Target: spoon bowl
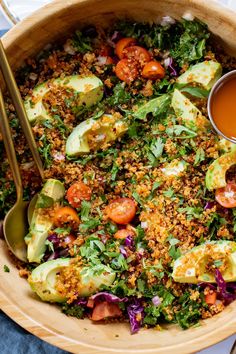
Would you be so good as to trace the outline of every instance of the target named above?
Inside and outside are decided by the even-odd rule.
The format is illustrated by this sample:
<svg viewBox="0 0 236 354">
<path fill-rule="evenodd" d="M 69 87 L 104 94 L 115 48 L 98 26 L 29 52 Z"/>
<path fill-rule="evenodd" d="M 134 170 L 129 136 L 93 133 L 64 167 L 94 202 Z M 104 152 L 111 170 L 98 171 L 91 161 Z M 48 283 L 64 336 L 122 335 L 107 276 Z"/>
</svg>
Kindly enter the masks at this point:
<svg viewBox="0 0 236 354">
<path fill-rule="evenodd" d="M 4 235 L 7 235 L 6 240 L 9 248 L 16 257 L 22 261 L 27 262 L 26 249 L 26 245 L 24 239 L 28 232 L 27 211 L 29 203 L 20 199 L 14 205 L 10 210 L 5 217 L 4 221 L 3 226 Z"/>
</svg>

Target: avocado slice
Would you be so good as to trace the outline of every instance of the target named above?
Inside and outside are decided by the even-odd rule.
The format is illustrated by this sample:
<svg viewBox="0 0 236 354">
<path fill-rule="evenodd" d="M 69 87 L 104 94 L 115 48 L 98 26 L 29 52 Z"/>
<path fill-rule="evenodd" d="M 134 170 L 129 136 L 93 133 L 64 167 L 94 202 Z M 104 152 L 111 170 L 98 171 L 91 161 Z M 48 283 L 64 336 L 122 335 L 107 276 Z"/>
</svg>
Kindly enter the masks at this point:
<svg viewBox="0 0 236 354">
<path fill-rule="evenodd" d="M 77 106 L 85 106 L 89 107 L 93 105 L 102 99 L 103 95 L 103 84 L 101 80 L 97 77 L 93 75 L 84 77 L 77 75 L 71 75 L 73 76 L 68 76 L 62 79 L 60 78 L 52 80 L 47 81 L 35 87 L 31 96 L 27 96 L 24 102 L 25 109 L 29 120 L 31 124 L 44 120 L 50 120 L 51 117 L 44 104 L 43 101 L 44 96 L 49 92 L 52 87 L 60 87 L 69 89 L 73 90 L 77 99 Z"/>
<path fill-rule="evenodd" d="M 178 161 L 180 160 L 174 160 L 171 162 L 164 166 L 166 167 L 161 168 L 162 173 L 166 176 L 174 176 L 178 177 L 182 172 L 186 170 L 187 166 L 187 164 L 184 160 Z"/>
<path fill-rule="evenodd" d="M 74 157 L 85 153 L 89 153 L 90 150 L 95 151 L 103 147 L 108 143 L 116 140 L 127 131 L 128 125 L 121 119 L 116 117 L 116 115 L 111 115 L 105 114 L 97 120 L 91 118 L 86 120 L 78 125 L 72 132 L 68 138 L 66 144 L 66 153 L 68 157 Z"/>
<path fill-rule="evenodd" d="M 56 285 L 57 281 L 57 276 L 61 277 L 60 276 L 60 271 L 65 267 L 72 267 L 73 271 L 73 265 L 70 258 L 63 259 L 59 259 L 53 260 L 43 263 L 33 270 L 28 280 L 31 287 L 43 301 L 54 302 L 63 302 L 67 300 L 61 295 L 57 289 Z M 75 279 L 78 281 L 78 295 L 81 297 L 87 297 L 95 293 L 99 290 L 102 285 L 111 286 L 115 279 L 116 274 L 110 267 L 105 265 L 100 264 L 92 267 L 87 267 L 81 268 L 80 275 L 79 279 Z"/>
<path fill-rule="evenodd" d="M 156 112 L 161 111 L 169 106 L 171 100 L 170 95 L 166 94 L 165 94 L 161 96 L 148 101 L 148 102 L 140 106 L 134 113 L 134 117 L 139 119 L 143 120 L 146 118 L 147 114 L 151 113 L 155 114 Z"/>
<path fill-rule="evenodd" d="M 219 264 L 223 264 L 223 261 L 226 266 L 224 271 L 222 271 L 222 276 L 226 282 L 236 281 L 236 242 L 230 241 L 225 241 L 214 241 L 203 244 L 192 249 L 179 258 L 174 262 L 172 275 L 173 279 L 177 282 L 184 283 L 191 283 L 195 284 L 199 282 L 204 281 L 208 282 L 215 283 L 214 272 L 210 272 L 207 268 L 208 264 L 214 262 L 214 261 Z"/>
<path fill-rule="evenodd" d="M 37 294 L 43 301 L 54 302 L 63 302 L 67 300 L 60 295 L 60 294 L 55 288 L 57 276 L 63 267 L 68 267 L 70 263 L 71 258 L 59 259 L 48 261 L 40 265 L 33 270 L 28 280 L 29 283 L 33 291 L 37 293 Z"/>
<path fill-rule="evenodd" d="M 226 186 L 226 172 L 229 168 L 235 164 L 236 164 L 236 151 L 232 151 L 228 153 L 226 153 L 215 160 L 208 168 L 205 181 L 207 189 L 211 191 L 212 190 L 224 187 Z"/>
<path fill-rule="evenodd" d="M 210 90 L 216 81 L 221 77 L 222 73 L 222 69 L 221 64 L 215 61 L 211 60 L 210 61 L 206 61 L 196 64 L 191 67 L 184 73 L 178 77 L 177 82 L 178 83 L 184 84 L 195 83 L 199 84 L 205 88 L 206 90 Z"/>
<path fill-rule="evenodd" d="M 51 229 L 53 225 L 53 221 L 48 214 L 45 209 L 52 207 L 59 202 L 64 197 L 65 191 L 64 185 L 60 181 L 53 179 L 48 179 L 39 194 L 35 207 L 30 225 L 30 230 L 28 235 L 26 236 L 25 241 L 27 245 L 27 257 L 29 262 L 33 262 L 40 263 L 46 249 L 45 242 Z"/>
<path fill-rule="evenodd" d="M 198 132 L 199 131 L 203 131 L 210 127 L 210 123 L 207 118 L 204 117 L 200 111 L 196 106 L 192 104 L 192 102 L 177 89 L 175 89 L 173 93 L 172 100 L 171 104 L 175 112 L 176 116 L 182 120 L 182 124 L 194 131 Z"/>
<path fill-rule="evenodd" d="M 58 180 L 54 179 L 48 179 L 44 185 L 40 193 L 39 193 L 35 208 L 47 208 L 53 206 L 54 203 L 59 201 L 63 198 L 65 193 L 65 189 L 63 183 Z"/>
<path fill-rule="evenodd" d="M 219 148 L 222 152 L 227 153 L 227 152 L 236 151 L 236 144 L 226 139 L 222 138 L 219 141 Z"/>
</svg>

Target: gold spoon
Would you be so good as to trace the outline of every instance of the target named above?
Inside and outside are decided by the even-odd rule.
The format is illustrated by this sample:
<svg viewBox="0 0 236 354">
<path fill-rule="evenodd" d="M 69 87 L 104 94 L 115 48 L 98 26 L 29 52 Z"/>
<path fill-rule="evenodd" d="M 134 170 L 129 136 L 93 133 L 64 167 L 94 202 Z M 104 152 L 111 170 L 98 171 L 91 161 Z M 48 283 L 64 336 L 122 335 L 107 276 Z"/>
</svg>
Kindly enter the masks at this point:
<svg viewBox="0 0 236 354">
<path fill-rule="evenodd" d="M 7 115 L 5 110 L 3 97 L 1 89 L 0 92 L 0 126 L 7 155 L 13 176 L 14 182 L 15 183 L 17 199 L 15 204 L 10 210 L 5 217 L 3 224 L 3 230 L 5 238 L 9 248 L 17 258 L 23 261 L 27 261 L 26 254 L 26 245 L 24 239 L 27 233 L 28 226 L 27 219 L 27 214 L 28 202 L 23 201 L 23 190 L 21 177 L 12 138 Z"/>
<path fill-rule="evenodd" d="M 23 261 L 27 261 L 26 252 L 26 245 L 24 239 L 28 231 L 27 212 L 28 202 L 23 201 L 23 189 L 22 182 L 16 156 L 7 115 L 5 110 L 3 96 L 0 89 L 0 126 L 6 151 L 12 172 L 14 181 L 16 188 L 17 199 L 15 204 L 7 214 L 5 217 L 3 225 L 3 230 L 6 241 L 10 249 L 17 258 Z M 40 175 L 42 179 L 44 178 L 43 167 L 34 137 L 22 101 L 21 96 L 16 83 L 5 53 L 1 40 L 0 41 L 0 67 L 14 104 L 19 120 L 33 156 L 33 158 L 38 169 Z"/>
</svg>

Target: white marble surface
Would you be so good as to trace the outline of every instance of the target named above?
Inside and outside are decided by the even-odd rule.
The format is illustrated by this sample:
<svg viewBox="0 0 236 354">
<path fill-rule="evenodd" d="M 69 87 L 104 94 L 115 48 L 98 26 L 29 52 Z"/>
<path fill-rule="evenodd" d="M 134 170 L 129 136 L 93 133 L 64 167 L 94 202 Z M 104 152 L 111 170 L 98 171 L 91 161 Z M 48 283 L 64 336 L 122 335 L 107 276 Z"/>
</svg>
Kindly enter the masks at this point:
<svg viewBox="0 0 236 354">
<path fill-rule="evenodd" d="M 25 17 L 29 13 L 35 10 L 41 6 L 47 3 L 51 2 L 51 0 L 13 0 L 6 0 L 11 6 L 16 15 L 21 19 Z M 236 339 L 236 335 L 229 337 L 228 339 L 198 353 L 199 354 L 229 354 L 233 344 Z M 6 18 L 0 10 L 0 30 L 8 29 L 13 25 Z M 217 0 L 225 6 L 229 6 L 236 11 L 236 4 L 236 0 Z M 234 16 L 236 16 L 236 12 L 235 12 Z"/>
</svg>

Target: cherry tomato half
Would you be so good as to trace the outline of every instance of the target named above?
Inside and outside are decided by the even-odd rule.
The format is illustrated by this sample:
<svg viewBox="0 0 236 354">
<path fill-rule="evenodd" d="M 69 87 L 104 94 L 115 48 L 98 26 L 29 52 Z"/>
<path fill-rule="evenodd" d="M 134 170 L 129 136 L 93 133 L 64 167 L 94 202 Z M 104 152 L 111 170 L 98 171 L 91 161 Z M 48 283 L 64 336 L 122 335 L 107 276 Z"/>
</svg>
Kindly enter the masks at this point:
<svg viewBox="0 0 236 354">
<path fill-rule="evenodd" d="M 110 219 L 115 222 L 115 223 L 124 225 L 127 224 L 132 221 L 136 213 L 136 204 L 132 199 L 128 198 L 118 198 L 110 203 L 105 209 L 105 212 Z"/>
<path fill-rule="evenodd" d="M 145 65 L 142 71 L 142 77 L 153 80 L 164 78 L 165 74 L 165 70 L 161 64 L 157 61 L 151 61 L 146 64 Z"/>
<path fill-rule="evenodd" d="M 129 236 L 135 236 L 135 235 L 134 231 L 126 229 L 122 229 L 118 230 L 114 235 L 114 238 L 119 239 L 124 239 L 128 237 Z"/>
<path fill-rule="evenodd" d="M 78 225 L 80 222 L 80 220 L 75 210 L 70 207 L 66 206 L 67 207 L 61 207 L 56 210 L 54 216 L 54 224 L 59 227 L 65 225 L 63 224 L 68 224 L 72 226 L 78 226 Z"/>
<path fill-rule="evenodd" d="M 136 44 L 136 40 L 133 38 L 121 38 L 117 43 L 115 49 L 115 54 L 120 58 L 118 59 L 123 59 L 124 57 L 124 56 L 123 52 L 126 47 L 129 47 Z"/>
<path fill-rule="evenodd" d="M 217 293 L 215 292 L 211 292 L 213 293 L 208 293 L 210 294 L 205 295 L 205 302 L 209 305 L 214 305 L 216 301 L 217 295 Z"/>
<path fill-rule="evenodd" d="M 125 48 L 123 52 L 124 54 L 124 58 L 132 59 L 132 60 L 136 61 L 142 66 L 144 65 L 151 60 L 151 56 L 149 52 L 144 48 L 139 46 L 131 46 L 126 48 Z"/>
<path fill-rule="evenodd" d="M 122 312 L 118 304 L 113 303 L 109 303 L 106 301 L 104 301 L 97 304 L 96 305 L 93 310 L 91 319 L 94 321 L 98 321 L 111 317 L 118 317 L 122 315 Z"/>
<path fill-rule="evenodd" d="M 75 182 L 75 183 L 71 185 L 67 192 L 67 193 L 66 197 L 70 205 L 75 208 L 79 208 L 82 200 L 90 200 L 91 198 L 92 192 L 91 188 L 84 183 L 82 182 Z"/>
<path fill-rule="evenodd" d="M 129 84 L 136 79 L 138 75 L 138 71 L 137 67 L 135 63 L 127 59 L 121 59 L 117 64 L 115 68 L 115 72 L 117 77 L 121 80 Z"/>
<path fill-rule="evenodd" d="M 230 182 L 225 186 L 225 187 L 217 189 L 215 193 L 215 198 L 217 202 L 221 205 L 226 208 L 232 208 L 236 207 L 236 183 Z"/>
</svg>

